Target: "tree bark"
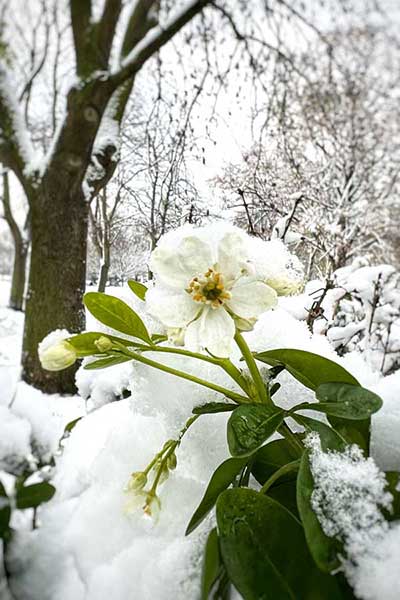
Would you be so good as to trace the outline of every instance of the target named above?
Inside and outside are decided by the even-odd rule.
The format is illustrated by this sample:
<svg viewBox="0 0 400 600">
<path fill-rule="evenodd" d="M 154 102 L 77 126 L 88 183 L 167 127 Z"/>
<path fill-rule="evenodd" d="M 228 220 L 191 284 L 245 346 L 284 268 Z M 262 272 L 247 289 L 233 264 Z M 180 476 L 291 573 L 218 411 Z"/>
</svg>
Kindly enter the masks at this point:
<svg viewBox="0 0 400 600">
<path fill-rule="evenodd" d="M 61 372 L 51 372 L 42 370 L 38 356 L 38 345 L 47 334 L 55 329 L 66 329 L 73 334 L 83 330 L 85 326 L 85 314 L 82 302 L 82 296 L 85 290 L 88 217 L 89 204 L 84 198 L 81 186 L 68 186 L 68 179 L 61 178 L 56 170 L 46 175 L 31 204 L 32 244 L 30 271 L 27 299 L 22 361 L 23 365 L 23 380 L 48 393 L 75 393 L 75 366 Z"/>
<path fill-rule="evenodd" d="M 14 249 L 14 260 L 9 305 L 11 309 L 18 310 L 22 310 L 23 306 L 26 275 L 26 263 L 28 247 L 28 243 L 25 239 L 16 220 L 14 218 L 11 207 L 8 173 L 5 169 L 2 176 L 3 184 L 3 194 L 2 199 L 5 219 L 9 227 L 13 239 Z"/>
<path fill-rule="evenodd" d="M 14 258 L 12 278 L 10 296 L 9 305 L 12 309 L 21 311 L 23 310 L 24 296 L 26 277 L 26 266 L 28 250 L 27 244 L 23 241 L 14 242 Z"/>
</svg>

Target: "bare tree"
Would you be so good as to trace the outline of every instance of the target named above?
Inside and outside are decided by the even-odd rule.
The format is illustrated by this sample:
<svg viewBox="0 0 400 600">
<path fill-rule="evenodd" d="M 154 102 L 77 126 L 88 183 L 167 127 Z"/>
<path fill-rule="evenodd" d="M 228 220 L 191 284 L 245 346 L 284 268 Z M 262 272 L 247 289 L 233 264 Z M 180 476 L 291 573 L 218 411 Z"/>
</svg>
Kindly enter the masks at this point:
<svg viewBox="0 0 400 600">
<path fill-rule="evenodd" d="M 21 227 L 14 216 L 11 204 L 10 194 L 9 175 L 6 169 L 2 175 L 3 190 L 2 191 L 2 201 L 4 218 L 9 228 L 13 241 L 14 255 L 10 296 L 9 303 L 10 308 L 17 310 L 23 310 L 26 275 L 26 267 L 29 245 L 29 219 L 26 220 L 24 227 Z"/>
</svg>

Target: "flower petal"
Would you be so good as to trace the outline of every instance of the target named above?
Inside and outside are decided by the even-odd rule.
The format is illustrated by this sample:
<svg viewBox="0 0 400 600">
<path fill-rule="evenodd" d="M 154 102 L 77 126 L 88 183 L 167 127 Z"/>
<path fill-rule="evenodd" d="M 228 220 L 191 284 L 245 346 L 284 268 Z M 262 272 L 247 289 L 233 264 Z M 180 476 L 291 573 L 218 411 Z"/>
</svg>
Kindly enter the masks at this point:
<svg viewBox="0 0 400 600">
<path fill-rule="evenodd" d="M 235 333 L 235 325 L 233 320 L 229 314 L 223 308 L 213 309 L 207 306 L 203 310 L 199 318 L 191 323 L 186 330 L 185 341 L 185 345 L 190 349 L 194 351 L 201 349 L 206 349 L 212 354 L 219 357 L 230 357 L 232 344 Z"/>
<path fill-rule="evenodd" d="M 240 317 L 247 319 L 258 317 L 260 314 L 277 305 L 277 295 L 276 291 L 266 284 L 260 281 L 255 281 L 248 278 L 242 278 L 232 287 L 231 292 L 232 298 L 225 304 L 232 312 Z"/>
<path fill-rule="evenodd" d="M 186 273 L 189 277 L 188 282 L 195 276 L 203 273 L 213 266 L 214 260 L 210 245 L 195 236 L 186 236 L 181 242 L 178 248 L 178 256 L 182 272 Z"/>
<path fill-rule="evenodd" d="M 148 290 L 146 294 L 146 307 L 149 313 L 160 320 L 165 326 L 177 328 L 184 327 L 195 318 L 199 311 L 199 305 L 192 300 L 191 296 L 184 291 L 178 291 L 157 286 Z"/>
<path fill-rule="evenodd" d="M 188 235 L 182 239 L 178 246 L 160 245 L 153 251 L 150 261 L 150 268 L 161 281 L 165 284 L 176 289 L 187 287 L 192 278 L 207 271 L 215 262 L 209 245 L 194 235 Z"/>
<path fill-rule="evenodd" d="M 227 281 L 235 279 L 239 275 L 247 257 L 245 242 L 243 235 L 236 231 L 232 231 L 226 233 L 219 242 L 218 247 L 218 257 L 217 259 L 218 269 L 224 276 Z"/>
</svg>

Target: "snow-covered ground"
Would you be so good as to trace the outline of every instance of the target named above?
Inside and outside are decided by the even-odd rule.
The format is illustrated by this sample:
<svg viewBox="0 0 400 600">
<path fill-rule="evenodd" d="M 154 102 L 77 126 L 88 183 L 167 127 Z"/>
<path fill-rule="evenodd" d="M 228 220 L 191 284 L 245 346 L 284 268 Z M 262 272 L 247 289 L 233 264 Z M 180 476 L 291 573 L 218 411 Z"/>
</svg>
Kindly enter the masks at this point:
<svg viewBox="0 0 400 600">
<path fill-rule="evenodd" d="M 100 371 L 79 371 L 78 382 L 82 397 L 46 396 L 18 380 L 22 324 L 22 315 L 6 308 L 8 289 L 6 282 L 0 282 L 0 468 L 24 459 L 31 460 L 32 449 L 44 461 L 55 452 L 56 466 L 52 474 L 52 482 L 57 490 L 52 500 L 39 509 L 37 529 L 31 531 L 31 519 L 15 513 L 17 531 L 7 557 L 13 593 L 18 600 L 106 600 L 112 595 L 114 600 L 185 600 L 197 599 L 204 540 L 213 519 L 212 515 L 189 537 L 183 536 L 186 526 L 213 470 L 229 455 L 224 433 L 227 414 L 207 415 L 198 420 L 186 435 L 178 452 L 178 466 L 161 489 L 162 510 L 157 524 L 138 511 L 127 515 L 124 488 L 131 472 L 142 469 L 169 438 L 175 437 L 196 405 L 219 399 L 217 394 L 142 365 L 128 363 Z M 371 371 L 359 354 L 354 353 L 338 358 L 326 338 L 318 334 L 311 336 L 305 323 L 297 320 L 282 308 L 264 314 L 247 340 L 254 351 L 282 347 L 296 347 L 319 353 L 337 360 L 356 376 L 363 385 L 379 393 L 384 399 L 384 407 L 373 419 L 372 444 L 373 454 L 379 468 L 400 470 L 400 372 L 385 378 Z M 384 562 L 387 558 L 387 544 L 381 552 L 366 559 L 352 576 L 366 600 L 394 600 L 400 598 L 400 577 L 393 575 L 387 580 Z M 288 375 L 280 374 L 282 387 L 275 397 L 282 405 L 290 406 L 314 397 Z M 215 366 L 203 363 L 195 367 L 197 375 L 227 386 L 232 386 Z M 390 530 L 390 565 L 400 560 L 399 528 Z M 63 444 L 62 454 L 57 449 L 66 423 L 85 414 Z M 191 359 L 167 356 L 168 363 L 189 371 L 195 369 Z M 138 306 L 129 290 L 118 290 L 118 294 Z M 122 396 L 123 389 L 132 392 L 130 397 L 109 402 Z M 362 585 L 368 572 L 368 585 Z"/>
</svg>

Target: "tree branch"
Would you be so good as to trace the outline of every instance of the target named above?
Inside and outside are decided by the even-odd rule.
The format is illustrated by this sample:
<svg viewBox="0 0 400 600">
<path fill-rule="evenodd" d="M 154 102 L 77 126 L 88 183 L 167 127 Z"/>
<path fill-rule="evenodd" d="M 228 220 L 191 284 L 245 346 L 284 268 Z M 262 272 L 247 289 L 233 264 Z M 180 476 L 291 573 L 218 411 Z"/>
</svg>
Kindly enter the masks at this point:
<svg viewBox="0 0 400 600">
<path fill-rule="evenodd" d="M 99 63 L 103 69 L 107 69 L 112 45 L 114 39 L 116 27 L 122 10 L 122 0 L 105 0 L 105 2 L 102 15 L 99 22 L 95 26 L 94 36 L 98 50 Z"/>
<path fill-rule="evenodd" d="M 186 7 L 173 16 L 164 28 L 159 25 L 150 32 L 138 43 L 134 47 L 122 63 L 120 69 L 111 75 L 110 82 L 115 89 L 136 74 L 148 59 L 152 56 L 184 27 L 189 22 L 207 6 L 211 3 L 211 0 L 192 0 L 187 3 Z"/>
<path fill-rule="evenodd" d="M 79 77 L 87 77 L 92 70 L 93 65 L 91 59 L 90 52 L 88 52 L 92 30 L 91 21 L 91 0 L 70 0 L 71 22 L 73 35 L 76 60 L 76 69 Z"/>
<path fill-rule="evenodd" d="M 10 168 L 16 175 L 25 191 L 28 198 L 32 185 L 28 178 L 24 172 L 25 168 L 32 158 L 33 151 L 30 138 L 27 135 L 25 126 L 18 106 L 15 101 L 17 95 L 13 91 L 13 87 L 9 78 L 7 71 L 4 66 L 0 64 L 0 160 L 4 166 Z"/>
</svg>

